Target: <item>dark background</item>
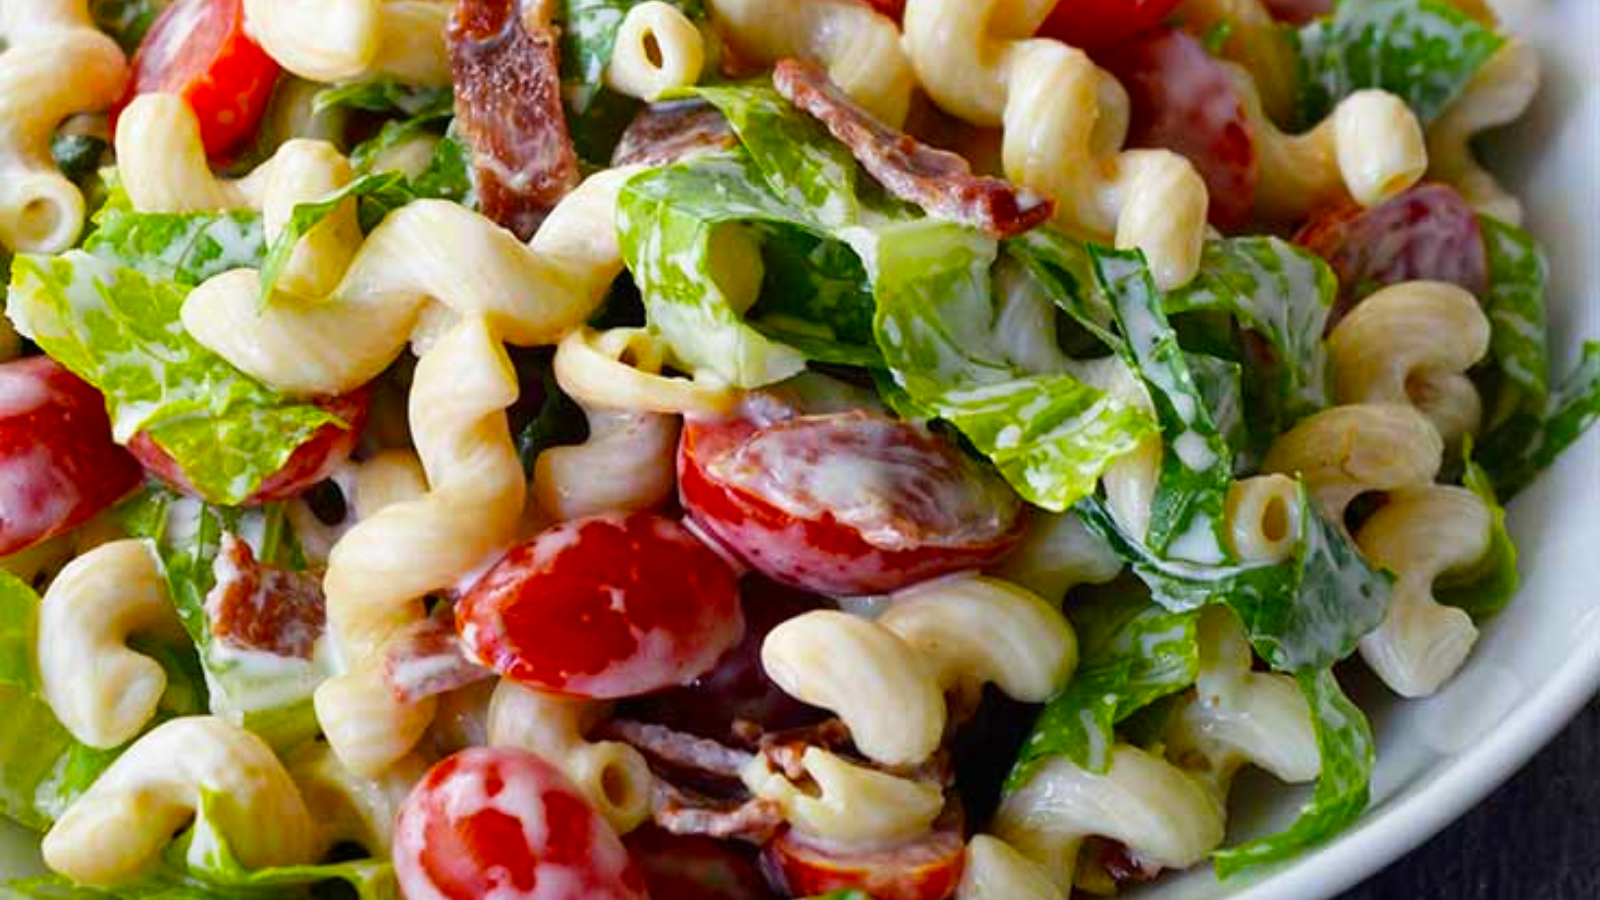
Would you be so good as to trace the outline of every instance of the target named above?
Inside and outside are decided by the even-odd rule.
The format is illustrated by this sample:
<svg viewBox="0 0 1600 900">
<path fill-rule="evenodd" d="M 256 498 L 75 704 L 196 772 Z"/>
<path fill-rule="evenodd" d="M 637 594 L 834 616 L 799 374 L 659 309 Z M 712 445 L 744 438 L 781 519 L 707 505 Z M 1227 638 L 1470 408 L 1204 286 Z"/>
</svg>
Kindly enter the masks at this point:
<svg viewBox="0 0 1600 900">
<path fill-rule="evenodd" d="M 1344 895 L 1343 900 L 1600 900 L 1600 702 L 1592 703 L 1519 773 L 1454 825 L 1385 870 Z"/>
</svg>

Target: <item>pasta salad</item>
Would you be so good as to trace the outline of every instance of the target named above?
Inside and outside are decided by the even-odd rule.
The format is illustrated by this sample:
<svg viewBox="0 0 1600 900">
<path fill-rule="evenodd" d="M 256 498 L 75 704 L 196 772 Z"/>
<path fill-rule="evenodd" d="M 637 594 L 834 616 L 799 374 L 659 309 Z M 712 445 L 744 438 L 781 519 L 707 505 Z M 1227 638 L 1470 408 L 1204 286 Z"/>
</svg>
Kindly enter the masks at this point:
<svg viewBox="0 0 1600 900">
<path fill-rule="evenodd" d="M 363 900 L 1068 900 L 1210 864 L 1220 879 L 1292 859 L 1355 823 L 1368 803 L 1375 735 L 1342 686 L 1362 666 L 1400 699 L 1427 698 L 1449 682 L 1519 583 L 1503 505 L 1600 418 L 1600 342 L 1560 373 L 1546 336 L 1546 263 L 1515 198 L 1478 162 L 1476 137 L 1521 116 L 1539 87 L 1539 58 L 1476 0 L 0 0 L 0 815 L 38 834 L 47 875 L 0 886 L 0 898 L 354 897 Z M 1231 787 L 1247 766 L 1304 791 L 1299 816 L 1272 834 L 1228 830 Z"/>
</svg>

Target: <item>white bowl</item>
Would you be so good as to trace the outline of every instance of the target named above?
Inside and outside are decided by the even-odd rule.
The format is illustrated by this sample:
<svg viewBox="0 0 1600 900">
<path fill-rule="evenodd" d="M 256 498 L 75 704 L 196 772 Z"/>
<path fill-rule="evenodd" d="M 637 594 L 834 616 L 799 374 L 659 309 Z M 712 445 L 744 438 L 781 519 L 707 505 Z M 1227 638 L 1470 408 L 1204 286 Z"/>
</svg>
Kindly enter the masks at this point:
<svg viewBox="0 0 1600 900">
<path fill-rule="evenodd" d="M 1133 893 L 1140 900 L 1318 900 L 1337 894 L 1413 849 L 1471 808 L 1526 762 L 1600 687 L 1600 441 L 1597 427 L 1519 497 L 1510 509 L 1510 524 L 1521 553 L 1522 591 L 1508 609 L 1488 625 L 1466 669 L 1438 696 L 1422 702 L 1397 702 L 1372 680 L 1347 685 L 1372 718 L 1379 742 L 1372 806 L 1360 822 L 1337 839 L 1287 865 L 1218 884 L 1205 866 Z M 1552 268 L 1551 328 L 1557 373 L 1569 369 L 1585 337 L 1600 338 L 1600 54 L 1600 3 L 1593 0 L 1498 0 L 1510 29 L 1536 44 L 1544 58 L 1545 84 L 1534 109 L 1522 123 L 1499 137 L 1491 163 L 1526 200 L 1529 227 L 1547 247 Z M 1237 785 L 1232 823 L 1235 838 L 1288 822 L 1305 795 L 1259 777 L 1245 777 Z M 0 880 L 40 872 L 36 841 L 19 830 L 0 823 Z"/>
</svg>

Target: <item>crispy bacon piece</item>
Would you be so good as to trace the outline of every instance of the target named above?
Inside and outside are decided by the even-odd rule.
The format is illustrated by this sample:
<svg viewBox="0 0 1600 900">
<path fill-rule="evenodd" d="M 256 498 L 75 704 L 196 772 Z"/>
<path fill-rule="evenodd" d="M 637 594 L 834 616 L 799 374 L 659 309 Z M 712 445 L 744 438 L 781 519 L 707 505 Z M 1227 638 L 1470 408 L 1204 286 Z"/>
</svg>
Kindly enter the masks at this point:
<svg viewBox="0 0 1600 900">
<path fill-rule="evenodd" d="M 660 725 L 621 719 L 610 719 L 596 729 L 596 736 L 629 744 L 649 758 L 651 762 L 674 768 L 686 769 L 736 781 L 752 756 L 749 752 L 729 747 L 712 740 L 698 737 Z"/>
<path fill-rule="evenodd" d="M 716 109 L 703 101 L 687 100 L 653 105 L 639 114 L 624 132 L 613 154 L 612 165 L 617 166 L 636 164 L 653 166 L 671 163 L 702 153 L 731 148 L 737 145 L 737 138 L 728 122 Z"/>
<path fill-rule="evenodd" d="M 474 168 L 482 213 L 527 240 L 557 202 L 579 182 L 577 155 L 568 133 L 560 90 L 558 34 L 534 12 L 539 4 L 531 4 L 529 14 L 521 14 L 519 0 L 459 0 L 446 29 L 455 87 L 457 123 L 473 153 Z"/>
<path fill-rule="evenodd" d="M 383 675 L 391 691 L 398 700 L 412 702 L 453 691 L 492 677 L 494 672 L 470 660 L 457 633 L 449 607 L 440 607 L 443 611 L 414 624 L 386 646 L 383 661 Z"/>
<path fill-rule="evenodd" d="M 728 800 L 718 800 L 678 788 L 659 778 L 654 783 L 651 806 L 653 823 L 664 830 L 677 835 L 701 835 L 721 839 L 734 838 L 764 845 L 785 824 L 781 810 L 773 801 L 751 798 Z"/>
<path fill-rule="evenodd" d="M 289 571 L 259 564 L 249 544 L 232 534 L 223 534 L 213 566 L 215 585 L 203 601 L 214 638 L 239 649 L 266 652 L 278 656 L 310 659 L 325 622 L 325 600 L 319 580 L 308 573 Z"/>
<path fill-rule="evenodd" d="M 778 91 L 798 108 L 821 121 L 836 138 L 848 146 L 857 160 L 895 196 L 918 205 L 931 214 L 972 226 L 998 238 L 1022 233 L 1051 219 L 1054 201 L 1000 179 L 974 175 L 967 161 L 955 153 L 933 148 L 879 122 L 834 85 L 820 66 L 794 58 L 778 62 L 772 78 Z"/>
</svg>

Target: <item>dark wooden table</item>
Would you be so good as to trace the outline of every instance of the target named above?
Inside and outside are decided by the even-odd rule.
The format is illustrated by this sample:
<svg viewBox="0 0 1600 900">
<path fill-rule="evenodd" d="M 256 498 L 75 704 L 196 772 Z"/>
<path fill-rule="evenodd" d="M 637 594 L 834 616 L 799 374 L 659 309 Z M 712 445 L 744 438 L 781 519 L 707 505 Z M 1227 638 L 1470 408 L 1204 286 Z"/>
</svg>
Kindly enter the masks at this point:
<svg viewBox="0 0 1600 900">
<path fill-rule="evenodd" d="M 1563 733 L 1499 790 L 1450 828 L 1344 896 L 1344 900 L 1600 900 L 1600 704 L 1588 706 Z"/>
</svg>

